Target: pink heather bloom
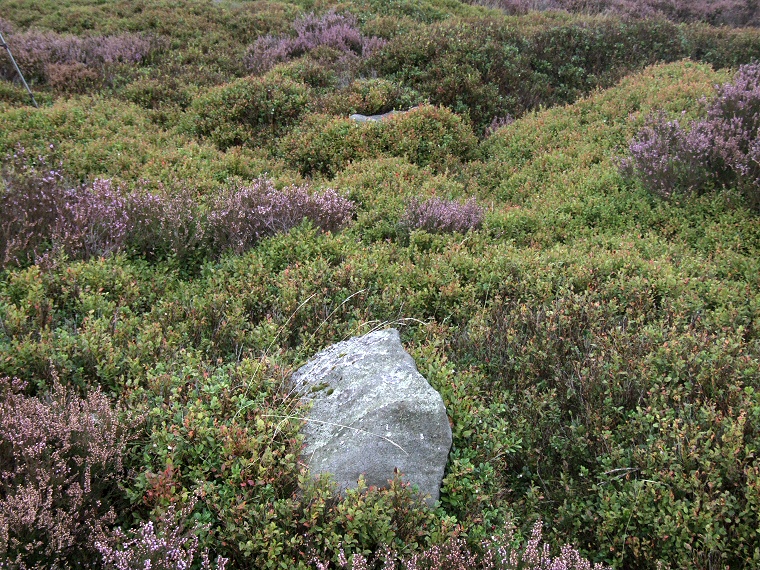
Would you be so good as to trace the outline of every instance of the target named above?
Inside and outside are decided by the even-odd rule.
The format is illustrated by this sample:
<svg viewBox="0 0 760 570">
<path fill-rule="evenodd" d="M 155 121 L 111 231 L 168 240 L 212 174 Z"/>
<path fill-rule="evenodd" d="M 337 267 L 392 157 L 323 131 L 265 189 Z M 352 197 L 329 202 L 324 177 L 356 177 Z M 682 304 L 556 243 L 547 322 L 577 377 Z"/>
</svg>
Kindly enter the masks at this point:
<svg viewBox="0 0 760 570">
<path fill-rule="evenodd" d="M 432 233 L 439 233 L 456 232 L 465 233 L 469 230 L 474 230 L 480 228 L 485 214 L 482 209 L 473 198 L 464 203 L 436 198 L 432 198 L 422 202 L 415 199 L 408 204 L 406 213 L 402 222 L 411 229 L 422 229 Z"/>
<path fill-rule="evenodd" d="M 296 36 L 275 37 L 270 35 L 259 37 L 248 49 L 245 59 L 246 66 L 256 73 L 264 73 L 278 63 L 297 58 L 321 46 L 332 48 L 351 58 L 367 57 L 378 51 L 385 45 L 386 41 L 380 38 L 363 36 L 359 31 L 357 19 L 352 14 L 338 14 L 332 11 L 320 16 L 310 13 L 294 21 L 292 27 Z"/>
</svg>

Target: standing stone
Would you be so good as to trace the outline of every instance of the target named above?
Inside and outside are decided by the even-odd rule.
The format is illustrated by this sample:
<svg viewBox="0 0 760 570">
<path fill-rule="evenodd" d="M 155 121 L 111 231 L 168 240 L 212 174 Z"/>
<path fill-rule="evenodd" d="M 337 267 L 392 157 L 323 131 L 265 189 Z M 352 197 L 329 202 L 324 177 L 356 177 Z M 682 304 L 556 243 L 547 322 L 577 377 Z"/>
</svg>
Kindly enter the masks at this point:
<svg viewBox="0 0 760 570">
<path fill-rule="evenodd" d="M 305 400 L 313 403 L 304 427 L 305 445 L 303 456 L 312 474 L 330 473 L 342 491 L 356 486 L 361 474 L 369 486 L 386 487 L 396 469 L 402 473 L 404 480 L 418 487 L 423 496 L 430 496 L 429 504 L 437 500 L 452 441 L 451 430 L 442 397 L 418 371 L 412 357 L 403 349 L 397 329 L 386 329 L 338 343 L 319 353 L 293 375 L 293 381 Z"/>
</svg>

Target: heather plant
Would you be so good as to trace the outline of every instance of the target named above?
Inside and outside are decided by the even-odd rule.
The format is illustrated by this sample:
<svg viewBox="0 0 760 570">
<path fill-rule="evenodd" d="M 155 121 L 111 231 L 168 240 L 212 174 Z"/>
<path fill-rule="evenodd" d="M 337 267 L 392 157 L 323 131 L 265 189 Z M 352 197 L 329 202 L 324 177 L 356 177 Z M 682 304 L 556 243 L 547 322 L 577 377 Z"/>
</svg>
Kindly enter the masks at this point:
<svg viewBox="0 0 760 570">
<path fill-rule="evenodd" d="M 621 161 L 621 169 L 628 174 L 638 176 L 649 190 L 667 198 L 679 194 L 702 193 L 711 189 L 737 187 L 744 195 L 749 205 L 756 209 L 760 204 L 760 166 L 758 150 L 760 146 L 760 65 L 753 64 L 740 67 L 733 81 L 718 87 L 716 96 L 707 104 L 706 118 L 691 122 L 685 130 L 677 120 L 669 120 L 662 112 L 651 118 L 648 125 L 638 133 L 629 146 L 630 157 Z"/>
<path fill-rule="evenodd" d="M 60 249 L 75 257 L 87 257 L 110 254 L 123 248 L 127 236 L 129 219 L 121 189 L 108 180 L 98 179 L 90 185 L 69 185 L 61 170 L 49 167 L 44 156 L 31 160 L 20 146 L 3 169 L 2 216 L 2 235 L 0 242 L 3 254 L 2 265 L 13 263 L 25 264 L 49 249 Z"/>
<path fill-rule="evenodd" d="M 515 119 L 509 113 L 504 116 L 498 116 L 494 117 L 488 127 L 486 128 L 485 135 L 487 137 L 493 134 L 501 128 L 508 126 L 513 123 Z"/>
<path fill-rule="evenodd" d="M 508 524 L 504 535 L 484 540 L 481 544 L 473 548 L 462 538 L 457 536 L 440 545 L 435 545 L 410 556 L 399 556 L 389 549 L 369 558 L 361 554 L 356 554 L 349 559 L 341 550 L 337 567 L 346 570 L 366 570 L 382 566 L 382 570 L 576 570 L 611 570 L 601 563 L 592 563 L 582 556 L 578 550 L 568 545 L 563 546 L 558 555 L 553 553 L 550 545 L 544 542 L 542 533 L 543 523 L 539 520 L 534 525 L 529 539 L 518 547 L 515 546 L 514 527 Z M 328 570 L 329 564 L 318 560 L 312 561 L 316 570 Z"/>
<path fill-rule="evenodd" d="M 639 131 L 628 147 L 632 157 L 621 160 L 621 170 L 631 175 L 636 174 L 649 190 L 665 198 L 669 198 L 678 192 L 690 193 L 703 189 L 709 175 L 702 167 L 709 149 L 709 141 L 705 138 L 698 139 L 699 145 L 694 147 L 678 120 L 668 120 L 664 114 L 660 113 L 649 118 L 646 126 Z"/>
<path fill-rule="evenodd" d="M 230 250 L 239 254 L 249 249 L 263 237 L 286 231 L 301 224 L 305 218 L 324 231 L 336 232 L 350 222 L 355 208 L 354 204 L 330 188 L 320 193 L 311 193 L 307 186 L 292 186 L 278 191 L 270 179 L 260 178 L 248 186 L 228 191 L 214 203 L 208 215 L 209 237 L 216 251 Z"/>
<path fill-rule="evenodd" d="M 484 217 L 483 209 L 479 206 L 473 197 L 464 203 L 434 197 L 424 201 L 412 199 L 407 206 L 406 212 L 402 220 L 402 224 L 410 229 L 421 229 L 433 233 L 439 233 L 456 232 L 463 233 L 480 228 Z"/>
<path fill-rule="evenodd" d="M 18 568 L 54 567 L 59 568 L 95 567 L 98 558 L 93 539 L 113 524 L 127 500 L 119 486 L 125 476 L 123 460 L 126 445 L 130 438 L 127 424 L 123 423 L 107 397 L 97 390 L 82 398 L 56 382 L 48 395 L 24 396 L 25 383 L 5 378 L 0 383 L 0 479 L 3 489 L 0 495 L 0 558 L 6 566 Z"/>
<path fill-rule="evenodd" d="M 198 528 L 197 522 L 192 528 L 187 522 L 194 505 L 192 503 L 178 512 L 175 505 L 169 505 L 156 522 L 150 521 L 141 523 L 138 528 L 125 532 L 119 528 L 107 534 L 103 534 L 95 543 L 96 548 L 102 557 L 104 567 L 109 570 L 140 570 L 147 569 L 166 570 L 187 569 L 198 566 L 201 570 L 224 570 L 228 560 L 219 556 L 213 565 L 210 560 L 208 549 L 199 549 Z"/>
<path fill-rule="evenodd" d="M 2 253 L 0 264 L 4 266 L 10 263 L 24 263 L 32 259 L 37 249 L 43 247 L 49 238 L 56 223 L 63 198 L 61 189 L 64 183 L 60 169 L 49 167 L 42 156 L 36 162 L 28 159 L 23 148 L 18 148 L 10 161 L 2 167 L 2 222 L 0 238 L 0 249 Z"/>
<path fill-rule="evenodd" d="M 38 157 L 38 165 L 28 160 L 23 149 L 18 149 L 11 164 L 5 168 L 2 224 L 3 265 L 30 263 L 49 251 L 61 251 L 73 258 L 87 259 L 123 251 L 152 260 L 172 258 L 182 264 L 230 249 L 240 254 L 264 237 L 289 230 L 307 219 L 320 230 L 336 232 L 350 222 L 355 206 L 331 188 L 319 193 L 310 192 L 307 186 L 291 186 L 280 192 L 271 180 L 260 178 L 251 185 L 225 192 L 210 205 L 208 212 L 202 213 L 195 193 L 183 188 L 170 190 L 160 186 L 155 192 L 139 188 L 131 192 L 117 186 L 110 179 L 96 179 L 92 184 L 69 187 L 60 170 L 45 170 L 45 157 Z"/>
<path fill-rule="evenodd" d="M 264 73 L 279 63 L 291 60 L 323 47 L 330 48 L 342 54 L 343 59 L 355 59 L 361 56 L 366 58 L 383 47 L 385 41 L 379 38 L 363 36 L 358 27 L 357 19 L 351 14 L 339 14 L 331 11 L 319 16 L 312 13 L 307 14 L 294 21 L 292 25 L 295 37 L 278 37 L 270 35 L 260 37 L 249 48 L 245 58 L 246 67 L 255 73 Z"/>
<path fill-rule="evenodd" d="M 205 220 L 200 214 L 197 202 L 197 194 L 185 188 L 171 189 L 160 187 L 155 191 L 137 189 L 126 198 L 125 211 L 128 221 L 124 247 L 129 253 L 138 255 L 150 260 L 171 258 L 181 263 L 190 262 L 196 257 L 204 254 L 204 241 L 206 233 Z"/>
<path fill-rule="evenodd" d="M 60 87 L 66 86 L 68 82 L 82 81 L 86 78 L 92 81 L 99 80 L 105 76 L 107 69 L 118 64 L 138 65 L 156 48 L 148 38 L 135 34 L 124 34 L 116 36 L 103 36 L 81 37 L 45 31 L 32 31 L 8 35 L 7 41 L 18 64 L 28 81 L 50 82 Z M 0 54 L 0 77 L 10 80 L 14 78 L 16 73 L 4 49 Z"/>
</svg>

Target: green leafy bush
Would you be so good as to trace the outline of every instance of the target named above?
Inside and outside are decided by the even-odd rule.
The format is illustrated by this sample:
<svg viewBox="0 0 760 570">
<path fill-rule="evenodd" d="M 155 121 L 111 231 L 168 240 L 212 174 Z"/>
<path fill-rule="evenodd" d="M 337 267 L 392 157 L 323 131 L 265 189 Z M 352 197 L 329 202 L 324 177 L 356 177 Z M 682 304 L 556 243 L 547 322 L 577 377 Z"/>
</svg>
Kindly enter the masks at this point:
<svg viewBox="0 0 760 570">
<path fill-rule="evenodd" d="M 423 105 L 381 121 L 360 124 L 348 118 L 334 118 L 324 115 L 311 115 L 280 144 L 283 157 L 305 174 L 317 173 L 333 176 L 353 161 L 386 155 L 402 157 L 414 164 L 432 167 L 439 170 L 454 166 L 475 156 L 476 140 L 469 125 L 458 116 L 444 108 Z"/>
<path fill-rule="evenodd" d="M 213 88 L 207 93 L 201 95 L 194 100 L 191 107 L 192 130 L 197 135 L 209 139 L 220 149 L 243 144 L 254 145 L 270 139 L 292 124 L 306 111 L 309 101 L 309 88 L 304 84 L 276 75 L 269 75 L 262 77 L 251 77 L 239 79 L 228 84 Z"/>
<path fill-rule="evenodd" d="M 392 110 L 406 110 L 422 102 L 420 96 L 411 90 L 393 82 L 381 79 L 371 79 L 369 80 L 356 80 L 343 89 L 338 89 L 330 93 L 321 99 L 318 105 L 325 113 L 339 115 L 348 115 L 356 113 L 367 115 L 375 115 L 385 113 Z"/>
<path fill-rule="evenodd" d="M 328 480 L 313 482 L 298 463 L 301 442 L 299 427 L 304 410 L 288 389 L 286 372 L 265 359 L 220 367 L 190 366 L 174 371 L 153 370 L 148 385 L 161 386 L 162 396 L 153 389 L 156 405 L 147 420 L 153 431 L 145 455 L 145 468 L 135 489 L 135 498 L 150 508 L 182 503 L 195 493 L 200 497 L 195 507 L 197 519 L 211 526 L 203 541 L 213 541 L 217 551 L 238 567 L 277 568 L 305 568 L 309 551 L 337 559 L 339 550 L 369 554 L 387 543 L 408 553 L 426 541 L 436 517 L 421 505 L 409 488 L 396 480 L 387 491 L 371 490 L 361 486 L 342 500 Z"/>
<path fill-rule="evenodd" d="M 514 23 L 485 18 L 466 22 L 456 21 L 432 25 L 419 31 L 420 41 L 409 42 L 403 36 L 395 38 L 369 63 L 384 76 L 412 87 L 436 105 L 444 105 L 461 114 L 468 113 L 477 129 L 482 131 L 496 117 L 522 114 L 529 109 L 571 102 L 595 88 L 610 86 L 626 74 L 659 61 L 672 61 L 688 56 L 719 65 L 733 65 L 752 62 L 760 48 L 760 36 L 756 31 L 732 32 L 683 27 L 661 20 L 626 21 L 609 18 L 572 19 L 546 25 L 532 25 L 539 17 L 527 17 L 519 22 L 525 27 L 524 31 Z"/>
</svg>

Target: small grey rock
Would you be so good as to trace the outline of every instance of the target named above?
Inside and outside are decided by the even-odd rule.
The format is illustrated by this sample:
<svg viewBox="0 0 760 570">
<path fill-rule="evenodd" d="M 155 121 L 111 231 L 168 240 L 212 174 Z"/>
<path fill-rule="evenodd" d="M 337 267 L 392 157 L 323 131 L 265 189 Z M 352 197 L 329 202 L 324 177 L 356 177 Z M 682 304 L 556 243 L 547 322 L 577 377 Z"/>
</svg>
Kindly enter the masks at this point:
<svg viewBox="0 0 760 570">
<path fill-rule="evenodd" d="M 357 122 L 363 123 L 366 122 L 377 122 L 394 115 L 401 113 L 397 111 L 391 111 L 386 113 L 375 115 L 371 115 L 353 114 L 348 117 Z"/>
<path fill-rule="evenodd" d="M 403 349 L 397 329 L 388 329 L 374 332 L 336 344 L 319 353 L 292 376 L 296 388 L 312 405 L 304 427 L 305 445 L 303 456 L 312 474 L 330 473 L 342 491 L 356 486 L 361 474 L 369 486 L 385 487 L 397 468 L 406 481 L 417 486 L 430 505 L 439 499 L 440 487 L 452 441 L 451 430 L 442 398 L 418 371 L 412 357 Z"/>
</svg>

